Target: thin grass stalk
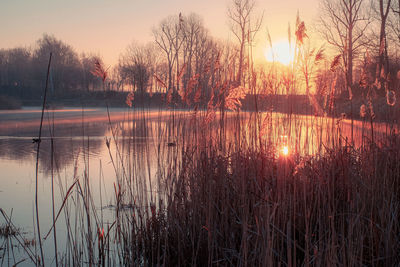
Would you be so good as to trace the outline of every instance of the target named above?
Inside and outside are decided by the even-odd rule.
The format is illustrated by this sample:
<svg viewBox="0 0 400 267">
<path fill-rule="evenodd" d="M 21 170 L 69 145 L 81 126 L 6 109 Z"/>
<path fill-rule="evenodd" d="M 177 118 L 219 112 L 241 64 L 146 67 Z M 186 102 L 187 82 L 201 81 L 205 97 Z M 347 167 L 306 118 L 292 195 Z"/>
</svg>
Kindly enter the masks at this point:
<svg viewBox="0 0 400 267">
<path fill-rule="evenodd" d="M 19 231 L 16 231 L 16 233 L 14 237 L 17 241 L 18 243 L 23 249 L 27 254 L 28 256 L 32 261 L 35 265 L 38 265 L 37 259 L 35 254 L 31 249 L 30 247 L 25 245 L 23 241 L 24 239 Z M 11 216 L 8 216 L 6 212 L 1 208 L 0 207 L 0 212 L 5 220 L 7 225 L 9 225 L 6 227 L 11 227 L 11 229 L 17 229 L 17 227 L 12 223 Z M 2 262 L 4 261 L 5 257 L 2 257 Z M 9 241 L 7 240 L 6 240 L 7 242 Z M 5 250 L 4 253 L 6 252 Z"/>
<path fill-rule="evenodd" d="M 54 165 L 53 167 L 54 159 L 54 139 L 55 138 L 51 137 L 51 186 L 52 206 L 52 217 L 54 228 L 53 235 L 54 241 L 55 259 L 56 265 L 57 267 L 59 263 L 58 258 L 57 239 L 56 229 L 55 216 L 55 212 L 54 189 Z M 54 128 L 54 123 L 53 126 Z"/>
<path fill-rule="evenodd" d="M 42 128 L 43 122 L 44 112 L 46 105 L 46 101 L 47 93 L 49 78 L 50 69 L 52 56 L 52 53 L 50 53 L 47 71 L 46 82 L 44 93 L 41 117 L 39 130 L 38 139 L 34 140 L 37 142 L 36 165 L 35 178 L 35 196 L 36 218 L 36 222 L 38 235 L 38 239 L 40 250 L 41 256 L 41 260 L 37 261 L 37 264 L 44 266 L 44 256 L 41 238 L 40 229 L 39 211 L 38 194 L 38 176 L 39 160 L 39 156 L 41 140 Z"/>
<path fill-rule="evenodd" d="M 55 216 L 55 210 L 54 189 L 54 160 L 55 162 L 54 155 L 54 151 L 55 153 L 54 146 L 54 130 L 55 132 L 54 125 L 54 112 L 52 112 L 52 118 L 51 122 L 49 117 L 48 116 L 48 121 L 49 127 L 50 141 L 51 141 L 50 146 L 50 156 L 51 164 L 50 162 L 51 176 L 51 186 L 52 216 L 52 224 L 54 228 L 53 237 L 54 246 L 55 252 L 55 257 L 56 265 L 57 267 L 59 263 L 58 258 L 57 239 L 55 221 L 56 221 Z M 43 238 L 46 239 L 47 235 Z"/>
</svg>

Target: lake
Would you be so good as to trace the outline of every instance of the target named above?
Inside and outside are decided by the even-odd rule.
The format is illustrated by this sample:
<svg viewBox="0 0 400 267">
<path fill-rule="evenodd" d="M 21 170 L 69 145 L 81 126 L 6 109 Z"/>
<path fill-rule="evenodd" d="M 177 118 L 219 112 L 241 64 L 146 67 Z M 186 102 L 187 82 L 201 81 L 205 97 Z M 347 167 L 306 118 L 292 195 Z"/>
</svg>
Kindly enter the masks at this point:
<svg viewBox="0 0 400 267">
<path fill-rule="evenodd" d="M 180 151 L 188 147 L 217 143 L 219 139 L 227 140 L 225 148 L 221 148 L 221 153 L 229 153 L 229 146 L 252 146 L 261 144 L 265 146 L 278 146 L 277 157 L 282 139 L 286 138 L 291 154 L 297 153 L 301 156 L 323 153 L 332 146 L 349 144 L 351 137 L 351 121 L 307 116 L 301 116 L 270 113 L 226 113 L 222 128 L 218 112 L 215 120 L 207 120 L 207 111 L 159 110 L 104 109 L 98 108 L 89 109 L 66 108 L 59 110 L 50 110 L 45 113 L 39 154 L 38 189 L 39 217 L 42 237 L 50 233 L 43 243 L 45 254 L 45 262 L 54 265 L 55 245 L 51 228 L 53 220 L 53 203 L 52 198 L 54 194 L 54 213 L 61 212 L 56 224 L 58 251 L 65 251 L 75 241 L 67 233 L 73 229 L 71 220 L 82 220 L 83 211 L 75 208 L 80 200 L 80 194 L 86 193 L 90 196 L 82 207 L 92 207 L 92 216 L 93 228 L 103 229 L 112 224 L 115 212 L 116 197 L 121 189 L 138 203 L 155 203 L 162 197 L 162 193 L 168 185 L 168 181 L 162 181 L 165 173 L 180 164 Z M 0 111 L 0 206 L 11 219 L 26 241 L 33 240 L 36 233 L 35 220 L 36 162 L 38 144 L 31 140 L 38 137 L 41 113 L 41 108 L 27 108 L 17 111 Z M 23 260 L 20 264 L 28 266 L 32 264 L 22 247 L 13 239 L 0 238 L 0 259 L 5 265 Z M 355 146 L 359 147 L 372 138 L 369 124 L 355 120 L 353 132 Z M 374 124 L 374 138 L 377 140 L 389 133 L 390 127 L 385 124 Z M 263 131 L 262 138 L 253 137 L 253 131 Z M 6 221 L 0 214 L 0 225 L 5 227 Z M 75 222 L 75 230 L 86 225 Z M 32 251 L 38 250 L 38 244 L 31 246 Z M 260 128 L 253 128 L 256 120 Z M 5 249 L 7 245 L 13 249 Z M 131 208 L 126 206 L 126 212 Z"/>
</svg>

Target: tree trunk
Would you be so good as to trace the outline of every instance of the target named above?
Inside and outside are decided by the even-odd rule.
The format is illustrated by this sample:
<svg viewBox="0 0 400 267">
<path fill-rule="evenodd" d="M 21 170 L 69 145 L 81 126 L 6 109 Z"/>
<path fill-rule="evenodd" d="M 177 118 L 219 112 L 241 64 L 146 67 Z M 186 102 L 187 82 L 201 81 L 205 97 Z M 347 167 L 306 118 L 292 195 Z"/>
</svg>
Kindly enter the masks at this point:
<svg viewBox="0 0 400 267">
<path fill-rule="evenodd" d="M 244 28 L 242 28 L 242 37 L 240 47 L 239 61 L 238 72 L 237 79 L 239 87 L 241 84 L 243 68 L 244 49 L 245 35 Z"/>
<path fill-rule="evenodd" d="M 354 26 L 352 22 L 353 18 L 353 13 L 351 7 L 349 10 L 349 21 L 352 23 L 349 23 L 348 32 L 348 37 L 347 58 L 347 77 L 346 81 L 349 94 L 350 103 L 351 109 L 350 113 L 351 119 L 351 144 L 353 144 L 354 138 L 353 129 L 354 125 L 353 116 L 353 107 L 352 103 L 353 95 L 352 87 L 353 81 L 353 28 Z M 350 5 L 353 5 L 352 1 L 350 1 Z"/>
</svg>

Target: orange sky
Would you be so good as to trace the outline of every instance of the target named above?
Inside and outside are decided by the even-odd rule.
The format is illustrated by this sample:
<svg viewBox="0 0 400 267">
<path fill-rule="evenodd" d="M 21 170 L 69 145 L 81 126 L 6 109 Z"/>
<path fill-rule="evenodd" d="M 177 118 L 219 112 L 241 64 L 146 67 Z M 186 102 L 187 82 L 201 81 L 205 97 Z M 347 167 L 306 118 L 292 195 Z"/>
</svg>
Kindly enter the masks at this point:
<svg viewBox="0 0 400 267">
<path fill-rule="evenodd" d="M 31 46 L 45 33 L 51 34 L 69 44 L 78 52 L 93 52 L 101 55 L 107 64 L 111 65 L 116 63 L 121 52 L 134 40 L 141 42 L 152 41 L 152 27 L 156 26 L 164 17 L 174 14 L 195 12 L 203 17 L 205 26 L 209 29 L 212 36 L 222 39 L 232 39 L 232 35 L 229 31 L 227 13 L 227 8 L 230 2 L 229 0 L 203 0 L 199 1 L 179 0 L 70 0 L 66 1 L 46 0 L 0 0 L 0 48 L 9 48 L 17 46 Z M 294 23 L 297 11 L 308 26 L 316 18 L 318 10 L 318 0 L 265 0 L 257 2 L 257 13 L 261 14 L 265 10 L 264 23 L 258 35 L 259 39 L 255 54 L 258 58 L 263 57 L 263 48 L 266 44 L 266 27 L 270 31 L 273 42 L 283 39 L 287 40 L 287 30 L 289 22 Z"/>
</svg>

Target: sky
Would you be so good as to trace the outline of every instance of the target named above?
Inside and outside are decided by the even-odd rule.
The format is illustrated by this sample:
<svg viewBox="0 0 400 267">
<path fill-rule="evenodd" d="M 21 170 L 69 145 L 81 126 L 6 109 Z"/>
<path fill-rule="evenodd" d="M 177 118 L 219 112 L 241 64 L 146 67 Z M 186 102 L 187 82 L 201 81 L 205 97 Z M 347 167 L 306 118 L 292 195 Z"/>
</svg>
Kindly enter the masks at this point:
<svg viewBox="0 0 400 267">
<path fill-rule="evenodd" d="M 50 34 L 70 45 L 79 53 L 93 53 L 101 55 L 107 65 L 116 64 L 120 55 L 132 41 L 142 43 L 152 41 L 152 29 L 157 26 L 162 19 L 170 15 L 197 13 L 203 18 L 205 26 L 213 37 L 224 40 L 233 40 L 233 36 L 229 29 L 227 9 L 232 0 L 90 0 L 0 0 L 0 48 L 25 47 L 34 47 L 36 41 L 45 33 Z M 292 32 L 298 10 L 306 25 L 311 24 L 318 14 L 318 0 L 256 0 L 256 6 L 255 15 L 264 12 L 264 22 L 258 34 L 258 44 L 255 53 L 256 57 L 262 57 L 267 43 L 267 27 L 274 43 L 287 38 L 288 23 L 292 23 Z"/>
</svg>

